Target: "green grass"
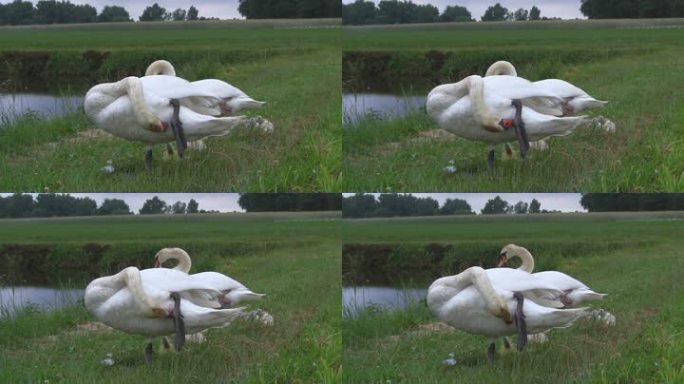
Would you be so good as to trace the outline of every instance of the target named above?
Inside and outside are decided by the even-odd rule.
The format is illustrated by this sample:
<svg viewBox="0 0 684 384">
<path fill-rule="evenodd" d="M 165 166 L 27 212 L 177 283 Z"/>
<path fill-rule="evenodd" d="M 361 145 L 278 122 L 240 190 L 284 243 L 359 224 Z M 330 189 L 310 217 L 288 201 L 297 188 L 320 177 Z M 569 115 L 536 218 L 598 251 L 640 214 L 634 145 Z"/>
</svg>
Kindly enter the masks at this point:
<svg viewBox="0 0 684 384">
<path fill-rule="evenodd" d="M 228 328 L 209 331 L 206 344 L 187 344 L 181 353 L 156 353 L 153 366 L 146 366 L 143 358 L 144 338 L 116 331 L 86 330 L 82 326 L 94 320 L 81 305 L 54 312 L 22 311 L 14 320 L 0 319 L 0 366 L 0 382 L 63 382 L 67 383 L 116 382 L 177 382 L 298 383 L 339 382 L 341 377 L 340 284 L 339 243 L 339 213 L 294 213 L 284 214 L 200 216 L 174 221 L 169 218 L 130 218 L 116 217 L 105 220 L 79 219 L 24 220 L 24 231 L 15 232 L 13 238 L 3 238 L 0 243 L 61 244 L 88 243 L 94 241 L 110 244 L 114 250 L 130 242 L 143 245 L 146 237 L 169 246 L 186 246 L 185 241 L 201 242 L 202 246 L 191 252 L 195 271 L 210 269 L 228 274 L 268 297 L 251 307 L 259 307 L 271 313 L 275 320 L 274 327 L 265 327 L 244 321 L 236 321 Z M 217 257 L 215 253 L 234 242 L 270 242 L 279 239 L 279 244 L 240 255 L 224 254 Z M 110 352 L 116 364 L 108 368 L 100 363 Z M 11 224 L 3 221 L 2 226 L 8 229 Z M 308 239 L 303 244 L 299 236 Z M 152 262 L 150 252 L 147 267 Z M 207 257 L 211 263 L 202 262 Z M 30 236 L 26 228 L 32 228 Z"/>
<path fill-rule="evenodd" d="M 534 383 L 556 382 L 561 383 L 623 383 L 680 382 L 684 377 L 684 351 L 679 340 L 684 319 L 684 285 L 678 273 L 684 266 L 681 256 L 682 213 L 624 213 L 620 214 L 549 215 L 516 217 L 383 219 L 367 220 L 344 220 L 343 227 L 343 242 L 405 244 L 441 242 L 459 248 L 479 244 L 480 249 L 491 248 L 497 250 L 488 254 L 494 260 L 500 247 L 509 242 L 525 245 L 529 243 L 571 244 L 575 242 L 595 244 L 595 250 L 584 244 L 585 253 L 559 258 L 556 269 L 578 278 L 598 292 L 608 293 L 608 297 L 592 306 L 606 309 L 617 317 L 616 326 L 608 328 L 589 322 L 579 322 L 568 329 L 550 331 L 547 344 L 528 344 L 524 352 L 499 352 L 493 365 L 486 362 L 487 338 L 458 331 L 428 329 L 436 320 L 422 302 L 402 312 L 364 310 L 356 317 L 343 319 L 343 349 L 344 381 L 351 383 L 422 382 L 437 383 L 464 382 L 493 383 L 497 382 Z M 609 241 L 622 240 L 624 247 L 607 249 L 601 246 L 604 237 Z M 441 363 L 453 352 L 457 365 L 449 368 Z M 542 263 L 547 252 L 538 252 L 534 257 Z M 631 246 L 637 240 L 650 242 L 637 247 Z"/>
<path fill-rule="evenodd" d="M 276 127 L 272 134 L 262 134 L 243 130 L 225 137 L 208 139 L 206 151 L 190 152 L 185 160 L 163 160 L 163 146 L 156 147 L 153 171 L 146 172 L 143 160 L 144 144 L 101 135 L 92 135 L 94 126 L 80 111 L 55 120 L 21 119 L 15 123 L 5 123 L 0 129 L 0 166 L 3 170 L 0 191 L 203 191 L 341 191 L 341 110 L 338 20 L 305 22 L 152 24 L 149 30 L 137 25 L 126 27 L 117 25 L 40 28 L 4 28 L 0 41 L 0 56 L 7 55 L 5 63 L 10 72 L 19 75 L 32 66 L 49 82 L 56 78 L 64 78 L 67 86 L 76 69 L 92 84 L 131 75 L 141 75 L 152 60 L 166 57 L 176 65 L 179 76 L 192 80 L 207 78 L 223 79 L 240 88 L 256 99 L 268 102 L 264 108 L 248 113 L 268 118 Z M 100 170 L 110 158 L 117 172 L 105 175 Z M 96 50 L 96 55 L 107 54 L 102 62 L 88 60 L 88 50 Z M 87 73 L 89 65 L 95 65 L 95 72 Z M 26 60 L 36 54 L 41 60 Z"/>
<path fill-rule="evenodd" d="M 408 55 L 437 57 L 428 50 L 440 50 L 451 54 L 439 68 L 420 75 L 424 82 L 451 82 L 473 73 L 482 74 L 493 60 L 511 60 L 518 68 L 518 75 L 533 80 L 552 77 L 564 79 L 582 88 L 596 98 L 609 101 L 608 107 L 590 114 L 604 116 L 616 123 L 617 132 L 609 134 L 593 129 L 584 129 L 562 138 L 551 138 L 547 152 L 530 152 L 529 159 L 505 161 L 500 150 L 494 169 L 488 170 L 486 163 L 486 145 L 456 137 L 428 137 L 437 126 L 421 111 L 404 118 L 392 120 L 364 119 L 343 131 L 345 191 L 564 191 L 632 191 L 643 192 L 684 190 L 684 142 L 681 138 L 684 115 L 681 105 L 684 101 L 678 86 L 684 79 L 681 69 L 684 58 L 678 42 L 682 19 L 665 21 L 577 22 L 550 23 L 496 24 L 494 29 L 484 29 L 478 25 L 456 25 L 343 28 L 343 49 L 356 55 Z M 345 76 L 378 71 L 371 63 L 343 64 Z M 378 64 L 398 73 L 397 82 L 404 73 L 390 65 L 396 58 L 390 56 Z M 449 175 L 443 169 L 453 159 L 457 172 Z M 662 25 L 673 25 L 677 28 L 667 28 Z"/>
</svg>

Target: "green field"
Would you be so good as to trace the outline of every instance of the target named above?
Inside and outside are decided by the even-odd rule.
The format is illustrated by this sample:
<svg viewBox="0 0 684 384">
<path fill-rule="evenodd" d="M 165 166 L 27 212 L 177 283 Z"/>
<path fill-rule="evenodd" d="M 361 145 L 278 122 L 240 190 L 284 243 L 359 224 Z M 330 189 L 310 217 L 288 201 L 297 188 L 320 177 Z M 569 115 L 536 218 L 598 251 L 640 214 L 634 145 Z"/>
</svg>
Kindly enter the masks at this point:
<svg viewBox="0 0 684 384">
<path fill-rule="evenodd" d="M 684 80 L 684 56 L 680 43 L 684 19 L 663 20 L 578 21 L 556 22 L 444 24 L 407 26 L 344 27 L 343 32 L 343 76 L 346 84 L 362 83 L 364 75 L 405 84 L 415 81 L 434 85 L 457 81 L 470 74 L 483 74 L 489 65 L 496 60 L 508 60 L 516 66 L 519 76 L 532 80 L 560 78 L 579 86 L 596 98 L 609 101 L 608 107 L 590 114 L 606 116 L 616 124 L 617 132 L 610 134 L 591 129 L 578 130 L 569 136 L 549 140 L 550 150 L 543 152 L 531 152 L 529 159 L 505 161 L 499 148 L 494 169 L 487 169 L 485 144 L 454 137 L 435 136 L 436 125 L 421 111 L 401 119 L 385 120 L 370 116 L 343 130 L 344 176 L 343 187 L 345 191 L 623 191 L 684 191 L 684 143 L 681 139 L 684 120 L 683 97 L 678 88 Z M 442 170 L 453 159 L 457 173 L 449 174 Z"/>
<path fill-rule="evenodd" d="M 84 94 L 88 87 L 101 82 L 117 80 L 130 75 L 141 76 L 151 61 L 164 58 L 174 63 L 179 76 L 191 80 L 210 78 L 222 79 L 240 88 L 255 99 L 266 101 L 267 105 L 248 114 L 263 116 L 275 125 L 274 133 L 266 135 L 243 130 L 225 137 L 208 139 L 207 150 L 189 153 L 183 161 L 163 159 L 163 146 L 157 146 L 153 171 L 146 172 L 143 160 L 144 145 L 100 134 L 80 110 L 61 118 L 46 120 L 27 117 L 14 122 L 0 115 L 0 166 L 3 170 L 0 189 L 6 191 L 265 191 L 341 191 L 340 29 L 338 20 L 332 20 L 184 23 L 150 23 L 2 28 L 0 36 L 0 75 L 21 82 L 36 81 L 63 92 Z M 105 175 L 100 169 L 111 159 L 117 172 Z"/>
<path fill-rule="evenodd" d="M 607 328 L 589 321 L 578 322 L 569 329 L 550 331 L 548 344 L 529 344 L 523 352 L 501 352 L 501 344 L 493 366 L 486 361 L 487 338 L 434 326 L 436 321 L 423 302 L 402 311 L 367 310 L 342 320 L 344 381 L 350 383 L 422 382 L 437 383 L 467 382 L 478 383 L 547 383 L 550 379 L 555 383 L 676 383 L 684 380 L 684 349 L 681 342 L 684 319 L 684 284 L 679 273 L 684 266 L 681 255 L 684 212 L 648 213 L 519 215 L 494 216 L 344 220 L 342 232 L 344 245 L 395 247 L 391 254 L 378 256 L 376 268 L 392 268 L 382 264 L 384 257 L 421 277 L 427 265 L 444 264 L 443 275 L 457 273 L 475 259 L 485 268 L 493 267 L 501 247 L 511 242 L 528 247 L 535 256 L 536 271 L 551 269 L 562 271 L 579 279 L 596 291 L 609 294 L 603 301 L 594 303 L 593 307 L 606 309 L 617 317 L 616 326 Z M 452 352 L 458 364 L 449 368 L 441 363 Z M 412 248 L 427 255 L 422 259 L 405 251 Z M 350 273 L 351 264 L 344 260 L 343 274 Z M 451 246 L 443 255 L 433 251 Z"/>
<path fill-rule="evenodd" d="M 101 383 L 128 382 L 191 382 L 300 383 L 339 382 L 341 375 L 339 212 L 317 213 L 247 214 L 94 218 L 1 220 L 0 257 L 4 264 L 18 254 L 31 261 L 31 268 L 41 270 L 48 266 L 64 270 L 71 268 L 73 278 L 80 279 L 82 270 L 94 269 L 95 276 L 109 274 L 111 269 L 135 264 L 142 268 L 151 267 L 153 255 L 161 247 L 178 246 L 187 250 L 193 258 L 193 271 L 213 270 L 229 274 L 255 291 L 266 293 L 267 297 L 249 308 L 261 308 L 274 315 L 274 326 L 266 327 L 245 321 L 235 321 L 229 328 L 210 330 L 205 343 L 187 344 L 182 352 L 159 353 L 160 345 L 155 343 L 156 359 L 150 367 L 143 360 L 144 338 L 120 332 L 83 328 L 94 321 L 81 304 L 67 309 L 51 312 L 24 310 L 14 319 L 0 319 L 0 382 Z M 100 363 L 111 352 L 115 365 L 105 367 Z M 44 258 L 37 258 L 40 249 L 47 250 Z"/>
</svg>

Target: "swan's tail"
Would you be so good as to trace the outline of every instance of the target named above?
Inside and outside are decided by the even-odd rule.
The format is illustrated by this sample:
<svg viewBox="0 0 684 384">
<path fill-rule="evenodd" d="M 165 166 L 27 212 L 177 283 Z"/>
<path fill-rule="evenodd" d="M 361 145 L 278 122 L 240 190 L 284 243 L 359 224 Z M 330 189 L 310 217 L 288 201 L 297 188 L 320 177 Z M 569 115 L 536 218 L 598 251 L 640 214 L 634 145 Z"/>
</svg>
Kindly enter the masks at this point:
<svg viewBox="0 0 684 384">
<path fill-rule="evenodd" d="M 239 304 L 239 303 L 251 301 L 260 300 L 266 294 L 261 294 L 255 293 L 250 290 L 246 288 L 241 289 L 235 289 L 230 292 L 226 295 L 229 300 L 231 306 Z"/>
<path fill-rule="evenodd" d="M 546 116 L 546 118 L 527 124 L 528 134 L 532 140 L 536 140 L 552 136 L 566 136 L 573 132 L 577 127 L 590 125 L 592 121 L 588 116 L 564 117 L 552 117 Z"/>
<path fill-rule="evenodd" d="M 606 101 L 597 100 L 591 97 L 587 96 L 588 97 L 577 97 L 572 100 L 568 103 L 572 109 L 574 113 L 580 113 L 587 109 L 602 108 L 609 102 Z"/>
<path fill-rule="evenodd" d="M 571 292 L 568 296 L 571 302 L 576 303 L 580 303 L 584 302 L 589 301 L 601 300 L 606 294 L 597 293 L 589 289 L 576 289 Z"/>
<path fill-rule="evenodd" d="M 548 308 L 532 310 L 532 313 L 528 314 L 526 309 L 525 312 L 527 319 L 528 333 L 538 333 L 553 328 L 565 328 L 570 326 L 579 319 L 587 316 L 590 312 L 590 308 L 586 307 L 581 308 L 565 309 L 556 309 Z M 532 303 L 526 302 L 524 306 L 531 306 Z"/>
</svg>

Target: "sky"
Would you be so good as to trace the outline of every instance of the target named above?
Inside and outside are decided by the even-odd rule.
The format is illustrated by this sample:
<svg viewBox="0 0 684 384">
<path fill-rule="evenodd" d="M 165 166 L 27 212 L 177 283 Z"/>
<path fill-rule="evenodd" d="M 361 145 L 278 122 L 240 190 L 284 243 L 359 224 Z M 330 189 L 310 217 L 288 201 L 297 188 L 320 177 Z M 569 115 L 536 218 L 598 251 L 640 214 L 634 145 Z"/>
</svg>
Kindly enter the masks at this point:
<svg viewBox="0 0 684 384">
<path fill-rule="evenodd" d="M 95 7 L 99 14 L 105 6 L 117 5 L 125 8 L 129 13 L 132 18 L 136 21 L 146 7 L 150 6 L 156 2 L 169 13 L 178 8 L 186 10 L 193 5 L 199 10 L 198 17 L 217 17 L 221 19 L 225 19 L 242 18 L 237 9 L 238 8 L 239 0 L 153 0 L 139 1 L 141 0 L 70 0 L 75 4 L 89 4 Z M 2 0 L 2 3 L 6 3 L 11 0 Z"/>
<path fill-rule="evenodd" d="M 222 212 L 245 212 L 237 203 L 239 196 L 237 193 L 69 193 L 71 196 L 80 198 L 84 197 L 88 197 L 96 201 L 99 207 L 105 199 L 117 199 L 124 200 L 129 206 L 134 213 L 138 213 L 145 201 L 156 196 L 170 205 L 178 201 L 188 203 L 192 198 L 199 203 L 198 210 L 216 210 Z M 10 193 L 0 193 L 2 197 L 10 195 Z M 36 194 L 32 194 L 35 199 Z"/>
<path fill-rule="evenodd" d="M 448 199 L 459 199 L 466 200 L 476 213 L 480 212 L 488 200 L 492 199 L 497 196 L 499 196 L 510 204 L 514 204 L 520 201 L 523 201 L 528 203 L 535 199 L 541 203 L 541 209 L 550 211 L 557 210 L 564 212 L 586 212 L 579 202 L 581 198 L 581 193 L 412 193 L 413 196 L 420 197 L 430 197 L 438 201 L 441 206 Z M 344 197 L 353 196 L 353 193 L 345 193 Z M 372 195 L 379 195 L 379 192 Z"/>
<path fill-rule="evenodd" d="M 447 5 L 457 5 L 465 7 L 469 10 L 473 18 L 479 21 L 487 8 L 497 3 L 499 3 L 510 11 L 514 11 L 520 8 L 528 10 L 535 5 L 540 9 L 542 17 L 558 17 L 566 19 L 584 18 L 579 9 L 581 4 L 581 0 L 482 0 L 410 0 L 414 3 L 419 4 L 431 4 L 439 8 L 441 13 Z M 355 1 L 353 0 L 343 0 L 344 5 Z M 377 4 L 381 0 L 372 0 Z"/>
</svg>

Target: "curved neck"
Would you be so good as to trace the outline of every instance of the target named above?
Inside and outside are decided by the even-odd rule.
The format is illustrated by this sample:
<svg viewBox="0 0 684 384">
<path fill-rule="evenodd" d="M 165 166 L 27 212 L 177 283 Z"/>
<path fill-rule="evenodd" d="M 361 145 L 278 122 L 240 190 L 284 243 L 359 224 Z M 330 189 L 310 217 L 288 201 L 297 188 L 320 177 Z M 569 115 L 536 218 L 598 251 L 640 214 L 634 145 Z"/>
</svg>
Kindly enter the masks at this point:
<svg viewBox="0 0 684 384">
<path fill-rule="evenodd" d="M 514 248 L 512 255 L 511 253 L 511 257 L 518 257 L 522 260 L 522 265 L 517 269 L 530 273 L 533 271 L 535 266 L 534 259 L 531 253 L 526 249 L 518 246 Z"/>
<path fill-rule="evenodd" d="M 517 76 L 517 72 L 514 66 L 510 62 L 504 61 L 497 61 L 490 66 L 486 72 L 485 76 L 502 75 Z"/>
<path fill-rule="evenodd" d="M 179 263 L 172 269 L 187 273 L 191 270 L 191 259 L 187 252 L 179 248 L 164 248 L 157 253 L 157 257 L 160 263 L 170 260 L 175 260 Z"/>
<path fill-rule="evenodd" d="M 176 74 L 175 70 L 172 64 L 165 60 L 157 60 L 148 66 L 145 73 L 146 76 L 153 75 L 164 75 L 175 76 Z"/>
</svg>

